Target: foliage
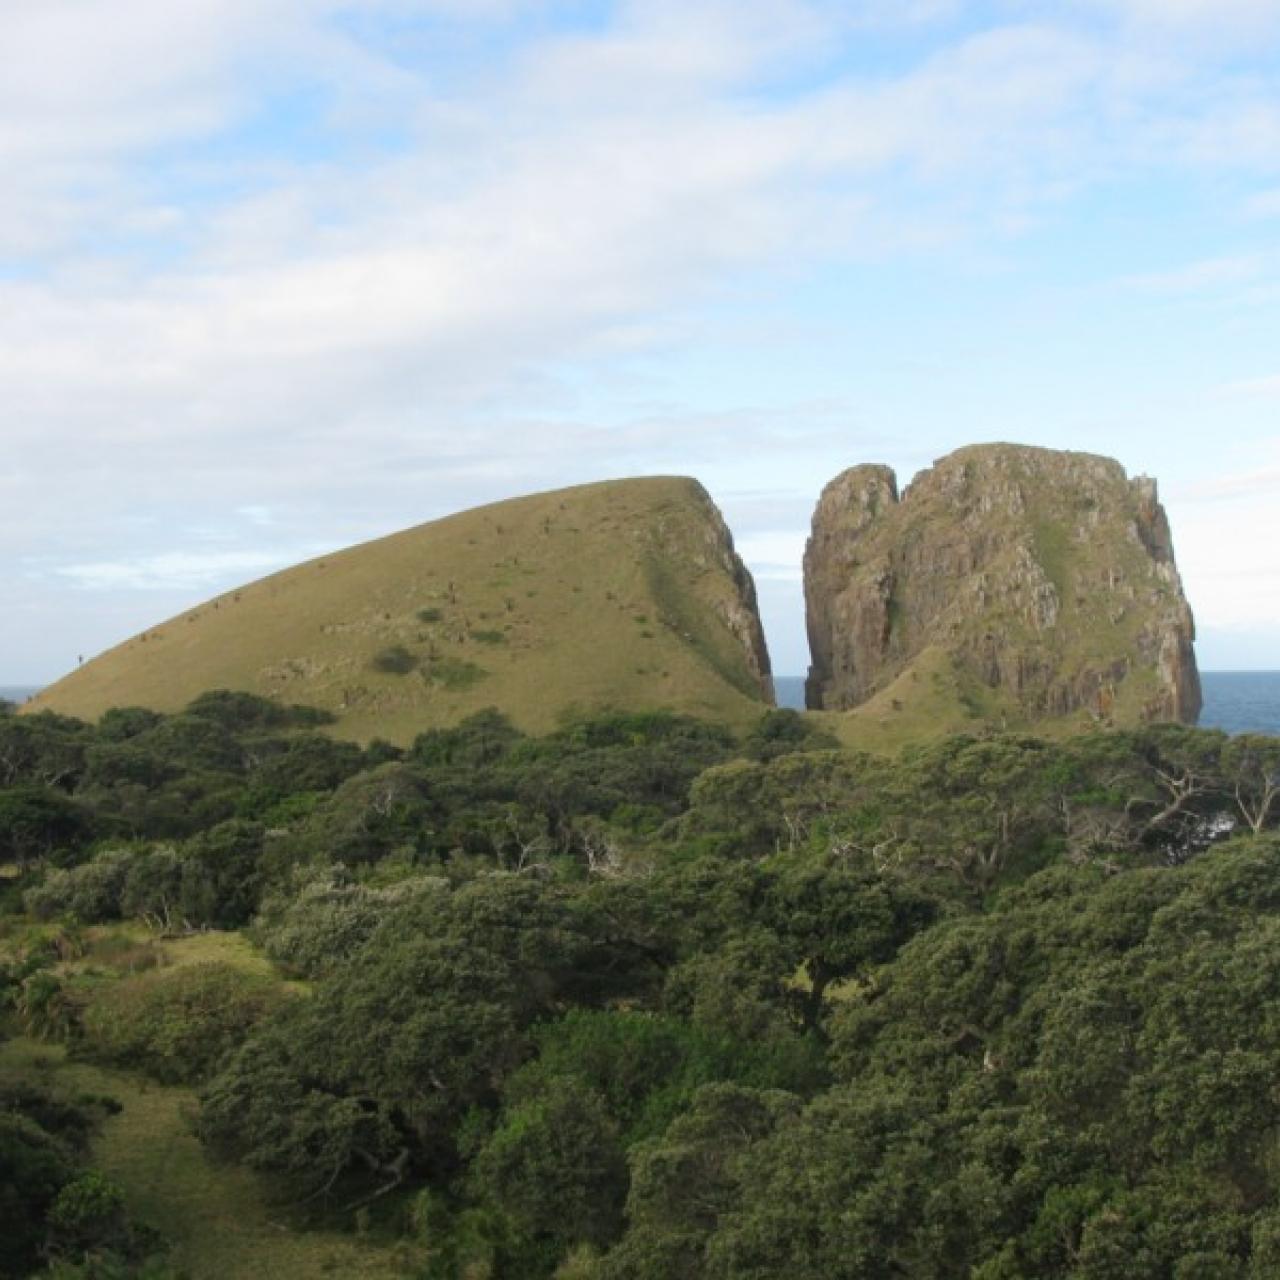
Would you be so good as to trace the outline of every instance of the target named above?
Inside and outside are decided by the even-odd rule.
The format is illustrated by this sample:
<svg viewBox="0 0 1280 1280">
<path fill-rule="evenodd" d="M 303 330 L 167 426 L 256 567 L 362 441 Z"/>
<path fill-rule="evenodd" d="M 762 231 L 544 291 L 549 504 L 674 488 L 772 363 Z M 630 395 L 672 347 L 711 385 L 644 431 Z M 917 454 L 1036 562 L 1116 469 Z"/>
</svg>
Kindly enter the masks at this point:
<svg viewBox="0 0 1280 1280">
<path fill-rule="evenodd" d="M 207 963 L 149 972 L 97 987 L 90 995 L 82 1017 L 83 1037 L 79 1051 L 97 1060 L 133 1066 L 165 1082 L 192 1082 L 206 1078 L 281 1002 L 278 986 L 271 980 L 246 973 L 228 964 Z"/>
<path fill-rule="evenodd" d="M 342 868 L 327 868 L 299 878 L 265 903 L 255 931 L 269 957 L 285 972 L 308 978 L 325 977 L 342 969 L 358 953 L 381 922 L 402 903 L 416 894 L 438 892 L 441 881 L 420 877 L 398 882 L 381 889 L 356 882 Z"/>
<path fill-rule="evenodd" d="M 601 1096 L 574 1079 L 552 1076 L 523 1091 L 521 1100 L 505 1112 L 502 1120 L 471 1165 L 471 1188 L 476 1200 L 489 1206 L 502 1222 L 498 1255 L 501 1263 L 523 1275 L 545 1274 L 570 1247 L 581 1244 L 609 1245 L 620 1235 L 627 1182 L 626 1163 L 615 1124 Z"/>
<path fill-rule="evenodd" d="M 0 1111 L 0 1276 L 27 1275 L 36 1263 L 46 1235 L 45 1220 L 60 1191 L 72 1180 L 76 1167 L 74 1153 L 67 1144 L 21 1111 L 6 1109 Z"/>
<path fill-rule="evenodd" d="M 530 737 L 492 708 L 399 749 L 334 742 L 301 717 L 256 699 L 217 694 L 172 717 L 126 709 L 93 726 L 42 717 L 0 745 L 12 812 L 75 813 L 79 832 L 24 859 L 0 919 L 0 1006 L 31 1033 L 116 1066 L 203 1085 L 198 1131 L 210 1148 L 277 1181 L 276 1190 L 316 1212 L 406 1233 L 427 1254 L 423 1275 L 591 1276 L 593 1280 L 911 1275 L 927 1280 L 1080 1280 L 1273 1275 L 1279 1257 L 1276 1064 L 1280 1059 L 1280 758 L 1275 740 L 1162 726 L 1048 742 L 1015 734 L 955 735 L 889 761 L 838 751 L 801 716 L 772 712 L 744 735 L 667 712 L 608 711 Z M 0 1157 L 31 1160 L 40 1227 L 20 1248 L 108 1257 L 117 1223 L 110 1190 L 85 1177 L 72 1126 L 28 1099 Z M 212 953 L 239 927 L 261 947 L 256 971 L 188 961 Z M 116 937 L 188 960 L 133 973 L 106 945 Z M 288 999 L 270 966 L 306 981 L 306 995 Z"/>
<path fill-rule="evenodd" d="M 135 1275 L 133 1264 L 154 1247 L 155 1239 L 128 1219 L 120 1189 L 104 1174 L 86 1163 L 89 1139 L 105 1111 L 116 1109 L 110 1099 L 83 1098 L 71 1100 L 50 1089 L 5 1075 L 0 1077 L 0 1277 L 31 1276 L 42 1261 L 52 1261 L 49 1275 Z"/>
<path fill-rule="evenodd" d="M 120 918 L 122 896 L 135 865 L 135 858 L 127 850 L 106 850 L 90 861 L 72 869 L 54 869 L 27 892 L 25 901 L 28 910 L 38 919 L 47 920 L 60 915 L 70 915 L 84 924 Z"/>
<path fill-rule="evenodd" d="M 839 744 L 833 735 L 815 726 L 798 711 L 786 707 L 767 711 L 743 740 L 744 755 L 765 763 L 780 756 L 797 752 L 836 750 Z"/>
<path fill-rule="evenodd" d="M 20 869 L 29 863 L 50 860 L 69 862 L 74 860 L 91 835 L 91 823 L 88 814 L 63 793 L 48 786 L 27 784 L 0 790 L 0 860 L 16 863 Z"/>
<path fill-rule="evenodd" d="M 380 650 L 370 659 L 370 665 L 374 670 L 385 674 L 406 675 L 413 671 L 418 665 L 418 658 L 402 645 L 393 645 Z"/>
</svg>

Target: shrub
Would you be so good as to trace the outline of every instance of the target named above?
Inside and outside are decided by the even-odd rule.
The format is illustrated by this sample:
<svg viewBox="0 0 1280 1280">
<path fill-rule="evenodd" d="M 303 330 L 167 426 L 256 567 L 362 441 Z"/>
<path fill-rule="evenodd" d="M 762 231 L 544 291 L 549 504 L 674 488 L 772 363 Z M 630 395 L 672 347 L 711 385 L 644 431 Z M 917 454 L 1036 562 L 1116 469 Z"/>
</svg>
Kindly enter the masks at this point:
<svg viewBox="0 0 1280 1280">
<path fill-rule="evenodd" d="M 187 706 L 187 714 L 214 721 L 231 731 L 296 727 L 308 727 L 333 723 L 336 718 L 332 713 L 318 708 L 299 705 L 282 705 L 266 698 L 242 691 L 214 690 L 201 695 Z"/>
<path fill-rule="evenodd" d="M 370 664 L 373 669 L 386 674 L 405 675 L 414 670 L 418 662 L 417 658 L 401 644 L 381 649 L 372 658 Z"/>
<path fill-rule="evenodd" d="M 430 682 L 451 690 L 465 689 L 473 686 L 488 676 L 489 672 L 477 664 L 465 660 L 444 657 L 433 660 L 423 671 L 424 678 Z"/>
<path fill-rule="evenodd" d="M 35 1266 L 44 1240 L 44 1220 L 49 1208 L 75 1173 L 74 1155 L 68 1145 L 26 1115 L 6 1107 L 0 1114 L 0 1276 L 27 1276 Z"/>
<path fill-rule="evenodd" d="M 471 1174 L 476 1199 L 489 1204 L 505 1219 L 509 1230 L 503 1257 L 515 1275 L 547 1275 L 568 1246 L 584 1243 L 608 1246 L 621 1232 L 628 1169 L 616 1126 L 599 1094 L 572 1078 L 551 1078 L 507 1112 L 473 1164 Z"/>
<path fill-rule="evenodd" d="M 264 1017 L 283 1002 L 282 990 L 273 980 L 221 963 L 207 963 L 139 975 L 103 986 L 91 996 L 83 1017 L 84 1038 L 83 1053 L 100 1060 L 140 1068 L 163 1082 L 190 1082 L 208 1077 L 227 1053 L 238 1046 Z"/>
<path fill-rule="evenodd" d="M 111 850 L 101 854 L 92 861 L 74 869 L 50 871 L 41 883 L 29 890 L 25 896 L 26 909 L 39 919 L 48 920 L 60 915 L 70 915 L 84 923 L 96 923 L 120 918 L 122 897 L 130 870 L 131 854 L 124 850 Z"/>
<path fill-rule="evenodd" d="M 36 1038 L 66 1042 L 74 1041 L 80 1034 L 83 1009 L 80 995 L 67 980 L 46 969 L 39 969 L 29 975 L 22 983 L 16 1001 L 16 1009 L 28 1034 Z"/>
<path fill-rule="evenodd" d="M 89 1170 L 62 1188 L 51 1206 L 48 1217 L 51 1247 L 55 1251 L 81 1255 L 96 1250 L 121 1248 L 129 1244 L 129 1229 L 125 1211 L 123 1194 L 117 1186 L 97 1170 Z"/>
<path fill-rule="evenodd" d="M 391 911 L 417 893 L 440 892 L 444 882 L 434 878 L 416 878 L 382 889 L 351 883 L 341 868 L 328 868 L 299 887 L 292 886 L 281 900 L 268 903 L 255 931 L 269 957 L 286 971 L 310 978 L 325 976 L 346 965 Z"/>
</svg>

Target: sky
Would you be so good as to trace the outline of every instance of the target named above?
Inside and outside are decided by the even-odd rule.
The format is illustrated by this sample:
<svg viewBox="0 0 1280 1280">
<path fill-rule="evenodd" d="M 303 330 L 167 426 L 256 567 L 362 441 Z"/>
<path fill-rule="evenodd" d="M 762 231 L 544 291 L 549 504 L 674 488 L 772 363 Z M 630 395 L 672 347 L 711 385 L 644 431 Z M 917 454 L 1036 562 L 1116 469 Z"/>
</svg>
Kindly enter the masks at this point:
<svg viewBox="0 0 1280 1280">
<path fill-rule="evenodd" d="M 720 504 L 756 577 L 776 671 L 806 669 L 799 558 L 818 491 L 847 465 L 888 462 L 902 481 L 962 445 L 995 439 L 1103 453 L 1159 480 L 1207 669 L 1280 668 L 1280 0 L 565 0 L 0 0 L 0 582 L 0 684 L 36 684 L 207 596 L 304 558 L 492 500 L 594 479 L 653 473 L 696 474 Z"/>
</svg>

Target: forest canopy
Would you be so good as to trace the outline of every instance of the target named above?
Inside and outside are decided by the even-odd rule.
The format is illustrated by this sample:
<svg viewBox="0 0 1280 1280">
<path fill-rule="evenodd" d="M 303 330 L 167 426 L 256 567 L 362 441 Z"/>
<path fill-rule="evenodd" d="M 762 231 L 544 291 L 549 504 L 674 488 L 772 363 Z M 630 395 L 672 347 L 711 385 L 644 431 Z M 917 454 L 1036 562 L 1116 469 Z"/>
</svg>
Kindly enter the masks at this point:
<svg viewBox="0 0 1280 1280">
<path fill-rule="evenodd" d="M 772 711 L 747 735 L 671 713 L 606 713 L 530 738 L 494 710 L 400 748 L 327 738 L 322 715 L 214 692 L 175 716 L 119 708 L 92 725 L 50 714 L 0 717 L 0 1001 L 11 1040 L 65 1045 L 70 1059 L 200 1093 L 195 1127 L 211 1158 L 255 1170 L 295 1220 L 398 1240 L 421 1277 L 918 1277 L 924 1280 L 1189 1280 L 1280 1275 L 1280 834 L 1280 740 L 1167 726 L 1093 733 L 1060 742 L 999 733 L 947 737 L 887 760 L 846 752 L 796 712 Z M 165 1246 L 94 1162 L 93 1133 L 110 1102 L 76 1103 L 23 1075 L 0 1050 L 0 1273 L 162 1274 Z M 252 962 L 166 963 L 165 940 L 240 933 Z"/>
</svg>

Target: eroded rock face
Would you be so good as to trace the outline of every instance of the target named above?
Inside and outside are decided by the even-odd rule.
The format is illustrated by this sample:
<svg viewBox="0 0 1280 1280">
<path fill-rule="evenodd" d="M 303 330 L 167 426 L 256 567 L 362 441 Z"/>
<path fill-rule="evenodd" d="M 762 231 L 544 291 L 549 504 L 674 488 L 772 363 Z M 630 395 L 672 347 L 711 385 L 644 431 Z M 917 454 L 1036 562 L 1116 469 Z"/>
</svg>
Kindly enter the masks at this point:
<svg viewBox="0 0 1280 1280">
<path fill-rule="evenodd" d="M 805 693 L 810 709 L 855 709 L 903 675 L 925 650 L 947 654 L 961 684 L 1027 722 L 1083 711 L 1116 724 L 1164 720 L 1196 721 L 1202 700 L 1193 647 L 1194 623 L 1177 574 L 1168 522 L 1151 478 L 1128 479 L 1118 462 L 1101 457 L 1002 444 L 966 448 L 948 456 L 917 477 L 899 499 L 893 471 L 881 466 L 856 466 L 828 484 L 818 503 L 804 560 L 807 619 L 813 661 Z"/>
<path fill-rule="evenodd" d="M 753 577 L 736 550 L 732 534 L 719 509 L 701 484 L 694 482 L 702 517 L 701 546 L 691 559 L 698 574 L 711 573 L 727 586 L 712 599 L 711 606 L 740 646 L 747 666 L 756 687 L 753 692 L 772 705 L 775 698 L 770 658 L 759 612 L 757 593 Z"/>
</svg>

